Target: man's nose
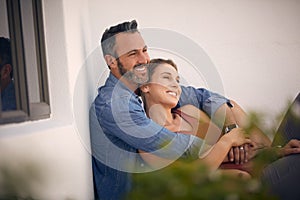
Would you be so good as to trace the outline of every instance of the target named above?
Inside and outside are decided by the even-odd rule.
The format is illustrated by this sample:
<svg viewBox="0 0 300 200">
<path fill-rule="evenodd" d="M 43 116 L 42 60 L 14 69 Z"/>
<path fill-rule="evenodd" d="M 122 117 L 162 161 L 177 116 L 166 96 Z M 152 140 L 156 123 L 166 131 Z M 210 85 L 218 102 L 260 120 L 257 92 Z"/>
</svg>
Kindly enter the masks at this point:
<svg viewBox="0 0 300 200">
<path fill-rule="evenodd" d="M 150 58 L 148 54 L 149 53 L 142 52 L 139 54 L 138 61 L 138 62 L 142 64 L 149 63 L 150 62 Z"/>
</svg>

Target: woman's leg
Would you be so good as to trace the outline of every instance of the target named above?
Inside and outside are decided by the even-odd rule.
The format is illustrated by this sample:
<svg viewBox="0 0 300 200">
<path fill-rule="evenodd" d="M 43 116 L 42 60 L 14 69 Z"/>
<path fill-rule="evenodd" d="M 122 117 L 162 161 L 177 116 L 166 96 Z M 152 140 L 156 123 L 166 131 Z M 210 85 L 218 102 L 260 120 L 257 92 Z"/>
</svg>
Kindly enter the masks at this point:
<svg viewBox="0 0 300 200">
<path fill-rule="evenodd" d="M 250 179 L 251 177 L 251 176 L 248 172 L 236 169 L 220 169 L 219 171 L 222 173 L 220 174 L 227 175 L 240 178 L 246 179 Z"/>
</svg>

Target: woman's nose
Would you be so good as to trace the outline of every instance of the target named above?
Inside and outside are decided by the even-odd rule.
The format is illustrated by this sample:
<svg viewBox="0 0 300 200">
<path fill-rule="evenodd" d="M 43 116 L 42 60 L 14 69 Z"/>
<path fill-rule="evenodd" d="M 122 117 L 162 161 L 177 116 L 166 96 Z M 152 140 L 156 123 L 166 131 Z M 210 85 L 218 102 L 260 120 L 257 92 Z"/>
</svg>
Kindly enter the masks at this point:
<svg viewBox="0 0 300 200">
<path fill-rule="evenodd" d="M 178 84 L 177 80 L 173 79 L 175 80 L 172 80 L 171 87 L 176 88 L 180 87 L 179 86 L 179 82 Z"/>
</svg>

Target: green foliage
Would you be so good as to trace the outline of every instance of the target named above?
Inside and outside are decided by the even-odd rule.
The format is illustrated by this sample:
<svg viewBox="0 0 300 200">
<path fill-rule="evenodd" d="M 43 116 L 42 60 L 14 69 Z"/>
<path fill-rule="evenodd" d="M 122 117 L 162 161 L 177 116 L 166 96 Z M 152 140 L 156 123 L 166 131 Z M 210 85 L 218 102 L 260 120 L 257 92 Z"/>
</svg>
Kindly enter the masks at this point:
<svg viewBox="0 0 300 200">
<path fill-rule="evenodd" d="M 133 200 L 137 199 L 141 199 L 145 200 L 150 199 L 163 200 L 176 199 L 180 200 L 187 199 L 210 199 L 221 200 L 225 199 L 228 200 L 243 199 L 247 200 L 254 199 L 276 199 L 276 198 L 267 193 L 267 188 L 261 184 L 257 179 L 244 179 L 240 177 L 235 177 L 218 173 L 210 173 L 205 166 L 198 163 L 193 163 L 180 161 L 176 161 L 175 163 L 163 169 L 154 172 L 134 175 L 133 182 L 134 187 L 127 199 Z"/>
<path fill-rule="evenodd" d="M 28 162 L 23 162 L 20 166 L 11 165 L 13 166 L 6 165 L 2 163 L 0 166 L 0 200 L 9 200 L 24 199 L 29 200 L 34 199 L 32 196 L 36 189 L 37 185 L 41 185 L 43 181 L 41 177 L 41 168 L 34 163 Z"/>
<path fill-rule="evenodd" d="M 141 199 L 146 200 L 150 199 L 161 200 L 183 200 L 187 199 L 191 200 L 195 199 L 204 200 L 208 199 L 221 200 L 242 200 L 277 199 L 277 197 L 273 196 L 268 192 L 268 188 L 259 181 L 262 169 L 268 164 L 278 158 L 277 152 L 276 148 L 269 148 L 261 151 L 251 162 L 253 171 L 251 179 L 246 179 L 239 177 L 226 175 L 219 172 L 212 173 L 203 165 L 199 164 L 199 162 L 185 162 L 182 160 L 174 162 L 173 164 L 163 169 L 154 172 L 141 174 L 133 174 L 133 187 L 132 192 L 128 195 L 127 199 L 132 200 L 137 200 Z M 278 122 L 273 123 L 276 124 L 267 129 L 262 126 L 264 114 L 251 112 L 249 115 L 248 125 L 245 129 L 246 134 L 248 134 L 255 129 L 259 128 L 270 137 L 274 137 Z M 282 116 L 277 120 L 282 120 Z"/>
</svg>

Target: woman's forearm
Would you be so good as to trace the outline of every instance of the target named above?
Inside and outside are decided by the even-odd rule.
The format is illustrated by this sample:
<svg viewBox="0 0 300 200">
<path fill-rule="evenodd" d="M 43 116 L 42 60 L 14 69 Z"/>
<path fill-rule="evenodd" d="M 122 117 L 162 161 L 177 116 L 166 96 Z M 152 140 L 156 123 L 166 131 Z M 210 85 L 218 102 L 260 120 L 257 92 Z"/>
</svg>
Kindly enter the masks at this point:
<svg viewBox="0 0 300 200">
<path fill-rule="evenodd" d="M 226 137 L 222 137 L 212 148 L 212 150 L 203 158 L 196 162 L 201 162 L 208 166 L 210 170 L 214 171 L 215 170 L 217 169 L 224 160 L 224 159 L 227 155 L 229 151 L 232 146 L 231 142 Z"/>
<path fill-rule="evenodd" d="M 228 153 L 231 148 L 231 147 L 238 146 L 243 145 L 241 144 L 251 143 L 251 139 L 245 138 L 244 132 L 240 128 L 236 128 L 221 137 L 218 142 L 214 145 L 212 150 L 202 159 L 201 159 L 204 163 L 208 165 L 208 167 L 212 170 L 216 170 L 224 160 Z"/>
</svg>

